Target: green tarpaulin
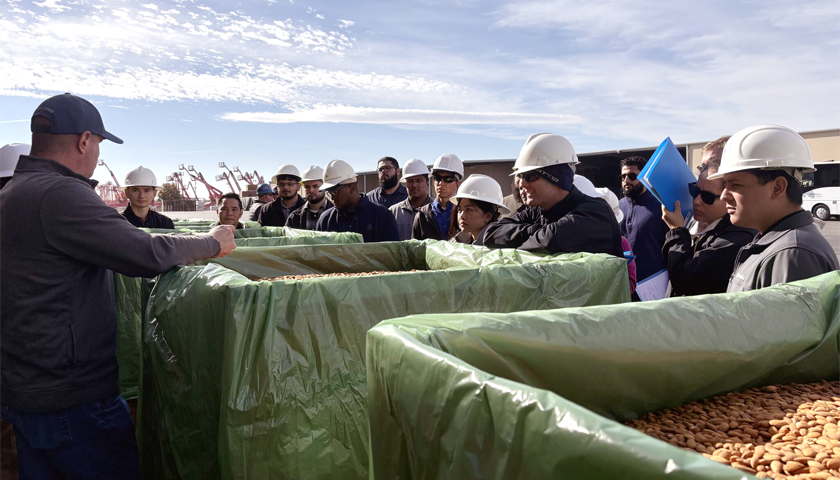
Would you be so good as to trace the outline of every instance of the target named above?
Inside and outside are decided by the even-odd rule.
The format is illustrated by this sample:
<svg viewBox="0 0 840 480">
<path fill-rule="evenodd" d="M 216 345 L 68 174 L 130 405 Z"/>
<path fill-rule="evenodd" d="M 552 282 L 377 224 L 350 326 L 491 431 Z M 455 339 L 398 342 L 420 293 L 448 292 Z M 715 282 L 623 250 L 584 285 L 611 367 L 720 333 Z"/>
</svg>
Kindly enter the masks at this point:
<svg viewBox="0 0 840 480">
<path fill-rule="evenodd" d="M 603 255 L 578 254 L 549 257 L 433 241 L 389 243 L 242 249 L 206 265 L 180 268 L 160 277 L 150 298 L 144 326 L 143 373 L 140 407 L 140 444 L 145 476 L 150 478 L 229 479 L 304 478 L 366 478 L 368 474 L 368 421 L 364 359 L 366 330 L 382 320 L 415 313 L 491 311 L 502 312 L 624 302 L 630 300 L 625 260 Z M 363 272 L 390 271 L 387 275 L 267 282 L 252 279 L 292 274 Z"/>
<path fill-rule="evenodd" d="M 117 309 L 117 355 L 120 371 L 120 389 L 122 397 L 129 399 L 137 397 L 140 374 L 141 357 L 140 352 L 141 313 L 144 301 L 147 297 L 150 286 L 146 285 L 146 294 L 142 295 L 145 280 L 138 278 L 131 278 L 118 274 L 114 274 L 115 294 Z M 363 239 L 360 234 L 348 233 L 317 232 L 280 227 L 264 227 L 235 230 L 234 234 L 238 248 L 245 247 L 362 243 Z M 144 229 L 151 233 L 173 233 L 172 230 Z"/>
<path fill-rule="evenodd" d="M 769 384 L 837 380 L 840 370 L 840 273 L 834 272 L 809 280 L 746 293 L 712 295 L 655 302 L 507 314 L 424 315 L 391 320 L 370 330 L 367 340 L 367 374 L 373 473 L 376 479 L 438 478 L 703 479 L 746 479 L 741 472 L 650 437 L 619 423 L 652 412 L 721 393 Z"/>
</svg>

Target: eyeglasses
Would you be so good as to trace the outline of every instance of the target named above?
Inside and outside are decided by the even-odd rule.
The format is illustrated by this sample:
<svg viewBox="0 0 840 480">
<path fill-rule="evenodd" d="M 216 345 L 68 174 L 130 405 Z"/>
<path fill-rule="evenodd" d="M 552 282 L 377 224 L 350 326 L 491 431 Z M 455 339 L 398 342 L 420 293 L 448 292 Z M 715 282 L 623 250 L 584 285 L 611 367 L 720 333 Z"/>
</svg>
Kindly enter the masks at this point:
<svg viewBox="0 0 840 480">
<path fill-rule="evenodd" d="M 286 181 L 288 182 L 278 182 L 277 185 L 278 187 L 282 187 L 293 188 L 299 185 L 297 182 L 290 182 Z"/>
<path fill-rule="evenodd" d="M 434 181 L 440 183 L 442 183 L 441 182 L 450 184 L 456 182 L 457 178 L 454 176 L 447 176 L 433 175 Z"/>
<path fill-rule="evenodd" d="M 327 197 L 329 197 L 332 202 L 333 197 L 334 198 L 338 191 L 345 187 L 349 186 L 349 184 L 339 185 L 338 187 L 331 190 L 329 190 L 325 192 Z"/>
<path fill-rule="evenodd" d="M 541 177 L 540 173 L 534 171 L 531 171 L 520 174 L 516 174 L 516 177 L 529 183 L 535 182 Z"/>
<path fill-rule="evenodd" d="M 699 195 L 704 203 L 708 205 L 712 205 L 721 196 L 710 192 L 702 190 L 698 187 L 696 182 L 688 183 L 690 195 L 695 198 Z"/>
<path fill-rule="evenodd" d="M 630 181 L 634 181 L 637 179 L 638 175 L 637 173 L 631 173 L 633 172 L 625 174 L 620 174 L 620 179 L 623 180 L 627 177 Z"/>
<path fill-rule="evenodd" d="M 379 173 L 382 173 L 396 169 L 392 166 L 382 166 L 384 167 L 380 167 L 378 170 Z"/>
</svg>

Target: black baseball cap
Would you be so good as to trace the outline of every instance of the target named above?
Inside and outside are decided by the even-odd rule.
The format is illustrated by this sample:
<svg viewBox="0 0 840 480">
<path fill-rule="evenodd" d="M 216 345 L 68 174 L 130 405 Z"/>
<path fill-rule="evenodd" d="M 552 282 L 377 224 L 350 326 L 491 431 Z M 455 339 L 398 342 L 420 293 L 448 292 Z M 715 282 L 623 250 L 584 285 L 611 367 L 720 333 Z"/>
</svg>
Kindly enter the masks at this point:
<svg viewBox="0 0 840 480">
<path fill-rule="evenodd" d="M 89 101 L 66 92 L 65 94 L 51 97 L 40 104 L 33 114 L 31 125 L 31 133 L 71 134 L 81 134 L 87 131 L 100 136 L 117 144 L 123 144 L 123 140 L 105 130 L 101 116 L 95 106 Z M 51 126 L 35 125 L 34 120 L 38 116 L 43 116 L 50 120 Z"/>
</svg>

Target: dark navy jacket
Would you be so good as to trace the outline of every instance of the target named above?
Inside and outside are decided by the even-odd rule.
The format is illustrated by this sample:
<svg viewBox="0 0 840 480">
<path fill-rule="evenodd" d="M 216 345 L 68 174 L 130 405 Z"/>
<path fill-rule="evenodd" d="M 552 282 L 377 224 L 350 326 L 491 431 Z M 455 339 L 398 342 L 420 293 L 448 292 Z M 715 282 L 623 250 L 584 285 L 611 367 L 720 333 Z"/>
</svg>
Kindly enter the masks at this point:
<svg viewBox="0 0 840 480">
<path fill-rule="evenodd" d="M 145 221 L 136 216 L 129 205 L 121 214 L 134 226 L 140 228 L 165 229 L 174 229 L 174 223 L 170 218 L 151 210 L 150 209 L 147 215 Z"/>
<path fill-rule="evenodd" d="M 395 219 L 389 210 L 368 200 L 364 195 L 360 195 L 361 199 L 356 211 L 352 218 L 348 217 L 346 212 L 340 211 L 334 206 L 324 212 L 319 219 L 315 231 L 343 232 L 353 232 L 362 234 L 365 243 L 389 241 L 399 241 L 399 236 Z"/>
<path fill-rule="evenodd" d="M 621 235 L 628 239 L 636 256 L 637 278 L 639 282 L 667 267 L 662 250 L 669 228 L 662 218 L 661 204 L 650 191 L 646 191 L 634 200 L 629 197 L 622 198 L 619 203 L 625 218 L 620 222 Z"/>
<path fill-rule="evenodd" d="M 404 185 L 400 184 L 393 194 L 389 195 L 384 192 L 381 186 L 367 193 L 367 199 L 374 203 L 384 206 L 385 208 L 389 208 L 393 205 L 405 200 L 408 198 L 408 193 L 407 189 Z"/>
</svg>

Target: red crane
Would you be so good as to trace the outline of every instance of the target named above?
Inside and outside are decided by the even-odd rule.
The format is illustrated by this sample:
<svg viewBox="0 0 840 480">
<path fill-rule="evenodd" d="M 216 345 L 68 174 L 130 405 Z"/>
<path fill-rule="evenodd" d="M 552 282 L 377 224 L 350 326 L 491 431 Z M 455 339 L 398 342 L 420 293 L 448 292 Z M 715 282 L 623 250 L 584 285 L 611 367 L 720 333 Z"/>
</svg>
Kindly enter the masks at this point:
<svg viewBox="0 0 840 480">
<path fill-rule="evenodd" d="M 231 176 L 228 175 L 227 172 L 224 172 L 220 175 L 215 176 L 217 182 L 218 181 L 226 180 L 230 188 L 233 193 L 236 193 L 237 190 L 234 189 L 234 185 L 231 181 Z M 236 185 L 238 188 L 238 181 Z"/>
<path fill-rule="evenodd" d="M 113 180 L 113 182 L 108 182 L 97 187 L 99 191 L 100 198 L 107 204 L 112 207 L 122 207 L 127 206 L 128 201 L 115 175 L 107 165 L 103 159 L 99 159 L 98 165 L 103 166 L 107 169 Z"/>
<path fill-rule="evenodd" d="M 179 170 L 187 171 L 186 172 L 192 180 L 202 183 L 207 190 L 210 197 L 210 204 L 215 205 L 217 201 L 223 194 L 223 192 L 205 180 L 205 179 L 202 173 L 195 170 L 194 166 L 189 165 L 186 169 L 183 164 L 179 164 Z"/>
<path fill-rule="evenodd" d="M 219 168 L 225 168 L 228 172 L 224 174 L 229 184 L 231 183 L 230 180 L 232 178 L 236 186 L 235 191 L 231 185 L 232 192 L 239 194 L 241 192 L 241 188 L 233 172 L 238 170 L 238 167 L 234 167 L 234 171 L 227 167 L 225 162 L 219 162 Z M 219 180 L 217 177 L 217 181 Z M 229 176 L 228 175 L 229 172 Z"/>
<path fill-rule="evenodd" d="M 188 190 L 184 185 L 182 178 L 183 174 L 179 172 L 174 172 L 171 176 L 167 176 L 167 182 L 173 182 L 176 178 L 179 186 L 180 185 L 179 191 L 182 193 L 186 200 L 190 201 L 193 200 L 189 195 Z"/>
</svg>

